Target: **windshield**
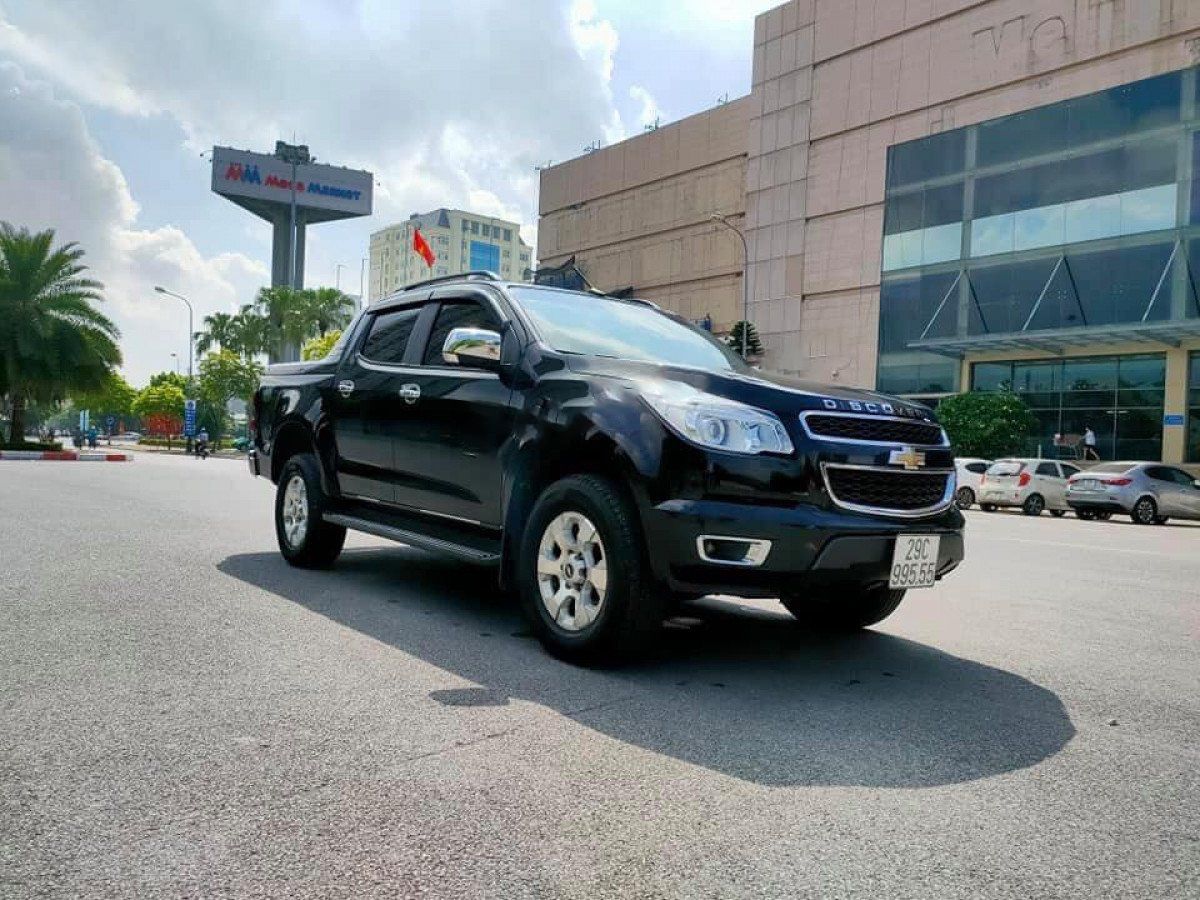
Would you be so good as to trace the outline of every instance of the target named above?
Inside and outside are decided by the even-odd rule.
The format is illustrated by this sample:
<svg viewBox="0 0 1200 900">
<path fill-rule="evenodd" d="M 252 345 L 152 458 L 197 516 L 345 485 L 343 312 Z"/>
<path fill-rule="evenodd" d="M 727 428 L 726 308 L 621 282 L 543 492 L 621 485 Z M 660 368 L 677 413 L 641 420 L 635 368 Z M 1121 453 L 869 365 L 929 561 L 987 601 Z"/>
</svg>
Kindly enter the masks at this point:
<svg viewBox="0 0 1200 900">
<path fill-rule="evenodd" d="M 1016 475 L 1020 473 L 1024 467 L 1023 463 L 1016 461 L 1001 461 L 995 463 L 988 469 L 986 474 L 991 475 Z"/>
<path fill-rule="evenodd" d="M 1113 474 L 1118 473 L 1122 473 L 1129 470 L 1132 466 L 1127 463 L 1108 463 L 1098 465 L 1091 467 L 1086 471 L 1089 473 L 1108 473 Z"/>
<path fill-rule="evenodd" d="M 558 352 L 596 356 L 706 369 L 740 370 L 745 367 L 738 356 L 718 343 L 710 334 L 652 308 L 639 303 L 540 287 L 513 287 L 510 292 L 526 311 L 543 340 Z"/>
</svg>

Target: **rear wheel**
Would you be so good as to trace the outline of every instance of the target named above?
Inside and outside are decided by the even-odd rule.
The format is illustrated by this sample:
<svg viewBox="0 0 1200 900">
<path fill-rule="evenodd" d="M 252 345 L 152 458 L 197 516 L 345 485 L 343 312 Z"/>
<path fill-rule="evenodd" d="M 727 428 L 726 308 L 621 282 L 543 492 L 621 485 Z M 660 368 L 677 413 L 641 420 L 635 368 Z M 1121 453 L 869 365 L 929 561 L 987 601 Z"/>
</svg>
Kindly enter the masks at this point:
<svg viewBox="0 0 1200 900">
<path fill-rule="evenodd" d="M 1102 521 L 1106 521 L 1112 519 L 1112 513 L 1108 511 L 1102 511 L 1095 514 L 1095 518 Z"/>
<path fill-rule="evenodd" d="M 893 590 L 883 586 L 870 588 L 860 587 L 838 592 L 835 596 L 819 595 L 814 596 L 795 594 L 780 598 L 783 605 L 796 619 L 806 625 L 823 630 L 838 631 L 849 631 L 862 629 L 878 623 L 895 611 L 905 596 L 905 590 Z"/>
<path fill-rule="evenodd" d="M 346 527 L 329 524 L 322 519 L 328 503 L 321 486 L 318 462 L 315 455 L 307 453 L 294 455 L 285 463 L 278 483 L 275 510 L 275 521 L 278 544 L 282 555 L 292 565 L 305 568 L 320 568 L 330 566 L 340 554 L 346 537 Z"/>
<path fill-rule="evenodd" d="M 964 486 L 959 488 L 955 494 L 955 502 L 960 510 L 965 510 L 970 508 L 975 502 L 975 495 L 972 489 Z"/>
<path fill-rule="evenodd" d="M 1159 518 L 1156 504 L 1153 498 L 1148 496 L 1140 497 L 1135 504 L 1131 512 L 1131 519 L 1135 524 L 1148 525 L 1155 524 Z"/>
<path fill-rule="evenodd" d="M 1086 521 L 1090 521 L 1099 518 L 1098 514 L 1095 511 L 1083 509 L 1076 509 L 1076 518 Z"/>
<path fill-rule="evenodd" d="M 642 649 L 664 620 L 666 595 L 655 591 L 645 567 L 636 508 L 616 483 L 600 476 L 584 475 L 565 478 L 548 487 L 533 507 L 522 540 L 517 580 L 525 613 L 548 652 L 572 662 L 593 664 L 617 661 Z"/>
<path fill-rule="evenodd" d="M 1045 508 L 1045 503 L 1044 498 L 1040 495 L 1035 493 L 1030 495 L 1025 501 L 1022 507 L 1024 514 L 1028 516 L 1039 516 Z"/>
</svg>

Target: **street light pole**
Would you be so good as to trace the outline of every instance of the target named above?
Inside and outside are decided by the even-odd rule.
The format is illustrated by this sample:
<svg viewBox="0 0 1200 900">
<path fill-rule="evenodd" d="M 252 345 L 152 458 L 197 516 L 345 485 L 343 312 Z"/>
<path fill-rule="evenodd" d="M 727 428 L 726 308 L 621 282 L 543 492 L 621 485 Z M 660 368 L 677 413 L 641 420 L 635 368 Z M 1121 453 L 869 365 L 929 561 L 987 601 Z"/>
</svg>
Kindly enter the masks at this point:
<svg viewBox="0 0 1200 900">
<path fill-rule="evenodd" d="M 361 309 L 367 305 L 367 298 L 365 294 L 365 277 L 367 258 L 363 256 L 360 263 L 360 291 L 358 308 Z"/>
<path fill-rule="evenodd" d="M 743 319 L 742 352 L 743 359 L 747 358 L 748 345 L 749 319 L 749 257 L 748 244 L 744 233 L 729 221 L 728 217 L 714 212 L 710 217 L 711 220 L 720 224 L 738 236 L 742 243 L 744 254 L 743 285 Z"/>
<path fill-rule="evenodd" d="M 154 290 L 158 293 L 165 295 L 174 297 L 184 302 L 187 306 L 189 315 L 188 342 L 188 374 L 189 382 L 192 381 L 194 374 L 193 359 L 194 323 L 194 311 L 191 302 L 185 297 L 179 294 L 166 289 L 161 286 L 155 286 Z"/>
<path fill-rule="evenodd" d="M 335 263 L 335 285 L 336 289 L 340 292 L 340 273 L 341 269 L 346 268 L 346 265 L 341 263 Z"/>
</svg>

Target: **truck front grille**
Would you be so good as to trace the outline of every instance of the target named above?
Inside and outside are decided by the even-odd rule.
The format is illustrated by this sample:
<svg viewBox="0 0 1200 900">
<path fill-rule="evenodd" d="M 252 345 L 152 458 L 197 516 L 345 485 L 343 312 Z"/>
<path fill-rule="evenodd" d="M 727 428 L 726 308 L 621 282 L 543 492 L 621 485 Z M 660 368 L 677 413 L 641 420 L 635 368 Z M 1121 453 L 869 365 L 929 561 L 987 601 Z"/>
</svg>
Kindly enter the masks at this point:
<svg viewBox="0 0 1200 900">
<path fill-rule="evenodd" d="M 902 419 L 868 416 L 809 413 L 801 418 L 812 437 L 847 441 L 891 443 L 932 446 L 941 446 L 945 444 L 945 438 L 942 428 L 936 423 Z"/>
<path fill-rule="evenodd" d="M 832 500 L 840 506 L 861 511 L 906 514 L 924 514 L 937 511 L 950 504 L 953 473 L 948 471 L 913 472 L 872 467 L 857 467 L 826 464 L 823 469 L 827 489 Z"/>
</svg>

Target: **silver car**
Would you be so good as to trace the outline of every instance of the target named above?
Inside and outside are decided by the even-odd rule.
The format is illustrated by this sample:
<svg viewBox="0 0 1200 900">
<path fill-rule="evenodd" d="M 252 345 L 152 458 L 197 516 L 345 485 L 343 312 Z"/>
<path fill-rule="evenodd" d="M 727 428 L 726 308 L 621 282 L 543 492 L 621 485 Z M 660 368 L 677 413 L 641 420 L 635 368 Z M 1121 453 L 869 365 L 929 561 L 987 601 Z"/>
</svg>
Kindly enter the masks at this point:
<svg viewBox="0 0 1200 900">
<path fill-rule="evenodd" d="M 1136 524 L 1164 524 L 1169 518 L 1200 519 L 1200 481 L 1182 470 L 1158 463 L 1130 462 L 1115 462 L 1096 465 L 1071 477 L 1066 492 L 1066 501 L 1081 519 L 1105 518 L 1114 513 L 1128 514 Z"/>
<path fill-rule="evenodd" d="M 999 507 L 1020 507 L 1026 515 L 1037 516 L 1047 509 L 1054 517 L 1062 517 L 1068 509 L 1065 494 L 1068 479 L 1081 470 L 1071 463 L 1037 458 L 1008 458 L 995 461 L 982 476 L 979 494 L 980 509 L 989 512 Z"/>
</svg>

